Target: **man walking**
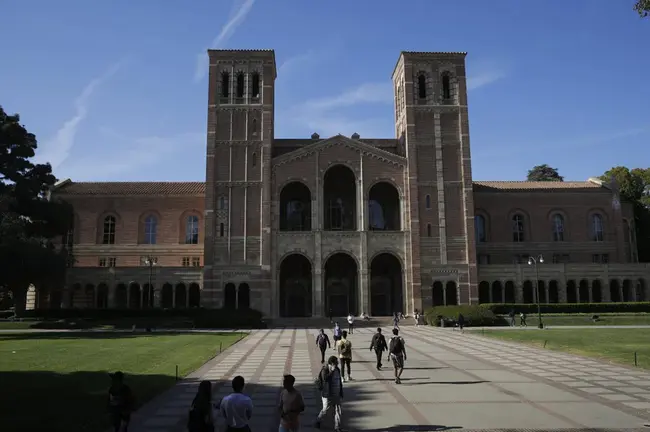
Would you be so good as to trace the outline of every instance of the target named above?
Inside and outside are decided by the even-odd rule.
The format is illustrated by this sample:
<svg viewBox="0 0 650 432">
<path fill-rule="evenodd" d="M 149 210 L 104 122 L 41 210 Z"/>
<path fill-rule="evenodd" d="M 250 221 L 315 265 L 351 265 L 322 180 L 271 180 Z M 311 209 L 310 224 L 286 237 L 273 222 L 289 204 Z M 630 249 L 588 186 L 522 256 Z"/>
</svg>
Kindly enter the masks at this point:
<svg viewBox="0 0 650 432">
<path fill-rule="evenodd" d="M 331 347 L 331 344 L 329 338 L 325 333 L 324 329 L 320 329 L 320 331 L 316 338 L 316 344 L 320 350 L 321 354 L 321 364 L 325 364 L 325 352 L 328 347 Z"/>
<path fill-rule="evenodd" d="M 389 344 L 389 360 L 392 360 L 394 368 L 395 378 L 395 384 L 401 384 L 401 377 L 404 367 L 404 363 L 406 359 L 405 343 L 403 338 L 399 336 L 399 329 L 393 329 L 393 337 L 391 337 Z"/>
<path fill-rule="evenodd" d="M 334 349 L 336 349 L 336 345 L 338 344 L 338 341 L 340 341 L 342 332 L 338 322 L 336 322 L 335 325 L 333 332 L 333 338 L 335 345 Z"/>
<path fill-rule="evenodd" d="M 376 355 L 376 361 L 377 359 L 376 366 L 377 370 L 381 370 L 382 366 L 382 359 L 383 353 L 387 348 L 387 346 L 385 338 L 381 332 L 381 328 L 377 328 L 377 331 L 373 337 L 371 341 L 370 348 L 371 351 L 374 350 Z"/>
<path fill-rule="evenodd" d="M 280 414 L 280 421 L 279 432 L 297 432 L 299 429 L 299 416 L 305 409 L 304 400 L 301 393 L 294 387 L 295 381 L 295 377 L 289 374 L 284 376 L 283 385 L 283 389 L 281 393 L 279 406 L 278 407 Z"/>
<path fill-rule="evenodd" d="M 135 399 L 132 391 L 130 387 L 124 383 L 124 375 L 120 370 L 112 374 L 109 374 L 112 382 L 108 394 L 109 410 L 113 426 L 115 432 L 127 432 L 131 417 L 131 415 L 135 408 Z"/>
<path fill-rule="evenodd" d="M 352 346 L 351 342 L 347 339 L 348 333 L 343 330 L 341 338 L 337 343 L 337 348 L 339 356 L 341 363 L 341 372 L 342 378 L 344 382 L 351 380 L 351 370 L 352 350 Z M 347 377 L 346 379 L 345 371 L 347 365 Z"/>
<path fill-rule="evenodd" d="M 330 410 L 334 410 L 334 428 L 335 432 L 341 432 L 341 401 L 343 397 L 343 388 L 341 374 L 338 364 L 338 360 L 335 356 L 331 356 L 328 360 L 327 364 L 321 370 L 317 379 L 317 384 L 321 395 L 322 403 L 322 409 L 319 414 L 315 423 L 315 428 L 320 429 L 322 420 L 326 416 Z"/>
<path fill-rule="evenodd" d="M 245 383 L 245 379 L 241 376 L 236 376 L 232 381 L 232 385 L 233 393 L 223 398 L 220 404 L 220 411 L 225 420 L 227 425 L 226 432 L 250 432 L 249 422 L 252 416 L 253 404 L 251 398 L 243 394 Z"/>
<path fill-rule="evenodd" d="M 351 314 L 349 314 L 347 318 L 348 324 L 348 330 L 350 334 L 353 334 L 354 332 L 354 316 Z"/>
</svg>

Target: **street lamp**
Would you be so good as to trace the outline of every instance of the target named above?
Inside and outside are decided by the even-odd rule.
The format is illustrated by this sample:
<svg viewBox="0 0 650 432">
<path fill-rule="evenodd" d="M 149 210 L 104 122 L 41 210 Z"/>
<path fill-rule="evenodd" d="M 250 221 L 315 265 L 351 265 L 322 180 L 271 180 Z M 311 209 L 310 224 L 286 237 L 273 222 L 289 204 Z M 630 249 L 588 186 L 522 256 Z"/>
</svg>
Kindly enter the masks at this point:
<svg viewBox="0 0 650 432">
<path fill-rule="evenodd" d="M 536 299 L 538 311 L 538 328 L 543 329 L 543 324 L 542 320 L 540 299 L 539 290 L 539 277 L 538 264 L 544 263 L 544 259 L 541 253 L 537 258 L 530 256 L 528 259 L 528 265 L 534 265 L 535 269 L 535 281 L 536 285 L 535 287 Z"/>
<path fill-rule="evenodd" d="M 157 263 L 157 257 L 147 256 L 145 259 L 144 263 L 149 267 L 149 277 L 148 286 L 149 294 L 148 296 L 150 305 L 153 305 L 154 290 L 152 286 L 152 280 L 153 268 Z"/>
</svg>

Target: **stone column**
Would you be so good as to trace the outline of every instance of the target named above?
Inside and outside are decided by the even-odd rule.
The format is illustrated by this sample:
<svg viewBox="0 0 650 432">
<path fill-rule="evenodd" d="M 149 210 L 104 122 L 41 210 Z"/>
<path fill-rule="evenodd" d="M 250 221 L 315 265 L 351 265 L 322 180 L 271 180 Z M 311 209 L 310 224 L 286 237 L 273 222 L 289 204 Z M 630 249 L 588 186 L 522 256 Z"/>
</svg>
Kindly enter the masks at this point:
<svg viewBox="0 0 650 432">
<path fill-rule="evenodd" d="M 312 303 L 312 316 L 317 317 L 327 316 L 327 311 L 324 310 L 324 295 L 323 278 L 321 262 L 322 259 L 321 254 L 321 231 L 316 231 L 314 235 L 314 255 L 313 264 Z"/>
<path fill-rule="evenodd" d="M 523 301 L 524 297 L 523 296 L 523 282 L 519 281 L 514 281 L 515 287 L 515 303 L 519 304 L 524 302 Z"/>
<path fill-rule="evenodd" d="M 603 280 L 605 281 L 601 281 L 601 289 L 602 301 L 605 302 L 611 302 L 611 296 L 610 291 L 609 280 Z"/>
<path fill-rule="evenodd" d="M 173 285 L 172 288 L 172 308 L 176 308 L 176 289 L 177 289 L 176 285 Z"/>
</svg>

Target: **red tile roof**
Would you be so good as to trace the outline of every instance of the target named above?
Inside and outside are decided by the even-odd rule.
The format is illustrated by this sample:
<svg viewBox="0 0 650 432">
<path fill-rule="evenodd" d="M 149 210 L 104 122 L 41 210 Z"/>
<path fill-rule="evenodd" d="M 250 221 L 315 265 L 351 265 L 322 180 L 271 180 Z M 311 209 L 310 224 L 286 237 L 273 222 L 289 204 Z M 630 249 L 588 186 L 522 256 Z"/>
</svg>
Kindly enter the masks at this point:
<svg viewBox="0 0 650 432">
<path fill-rule="evenodd" d="M 55 187 L 54 194 L 65 195 L 84 195 L 99 196 L 103 195 L 114 196 L 138 196 L 161 195 L 177 196 L 188 195 L 201 195 L 205 194 L 205 182 L 74 182 L 66 181 Z"/>
<path fill-rule="evenodd" d="M 571 190 L 598 189 L 606 188 L 596 181 L 587 180 L 589 181 L 568 181 L 564 182 L 544 181 L 473 181 L 475 191 L 485 190 L 524 191 L 533 191 L 531 190 L 542 191 Z"/>
</svg>

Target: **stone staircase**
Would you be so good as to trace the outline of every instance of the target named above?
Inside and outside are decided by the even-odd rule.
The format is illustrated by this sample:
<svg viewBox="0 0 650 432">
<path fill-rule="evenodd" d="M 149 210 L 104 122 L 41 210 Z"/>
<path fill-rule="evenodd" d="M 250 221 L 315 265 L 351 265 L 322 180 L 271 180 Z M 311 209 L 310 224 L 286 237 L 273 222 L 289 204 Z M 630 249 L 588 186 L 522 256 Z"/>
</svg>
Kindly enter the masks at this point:
<svg viewBox="0 0 650 432">
<path fill-rule="evenodd" d="M 267 320 L 269 328 L 316 328 L 331 329 L 334 325 L 329 318 L 317 317 L 293 317 L 291 318 L 279 318 Z M 373 317 L 368 320 L 355 319 L 355 327 L 360 328 L 393 327 L 393 317 Z M 336 317 L 332 320 L 338 323 L 344 330 L 347 329 L 347 317 Z M 400 327 L 405 326 L 413 326 L 415 323 L 414 318 L 410 317 L 400 321 Z"/>
</svg>

